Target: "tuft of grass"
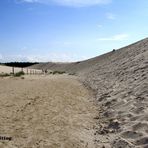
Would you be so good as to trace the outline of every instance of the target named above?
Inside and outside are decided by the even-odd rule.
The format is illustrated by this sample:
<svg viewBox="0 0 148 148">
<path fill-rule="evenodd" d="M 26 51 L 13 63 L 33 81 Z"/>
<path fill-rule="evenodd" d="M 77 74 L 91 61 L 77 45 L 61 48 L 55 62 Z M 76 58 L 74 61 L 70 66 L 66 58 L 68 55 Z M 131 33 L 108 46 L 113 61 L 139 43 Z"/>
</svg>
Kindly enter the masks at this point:
<svg viewBox="0 0 148 148">
<path fill-rule="evenodd" d="M 19 77 L 25 74 L 23 71 L 21 71 L 16 73 L 15 72 L 14 77 Z"/>
</svg>

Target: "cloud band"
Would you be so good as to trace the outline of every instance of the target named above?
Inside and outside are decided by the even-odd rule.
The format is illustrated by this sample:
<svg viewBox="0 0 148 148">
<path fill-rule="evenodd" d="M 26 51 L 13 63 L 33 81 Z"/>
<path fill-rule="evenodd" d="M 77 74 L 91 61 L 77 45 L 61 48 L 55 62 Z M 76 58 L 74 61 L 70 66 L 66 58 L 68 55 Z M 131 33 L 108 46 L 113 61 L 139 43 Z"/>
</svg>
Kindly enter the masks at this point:
<svg viewBox="0 0 148 148">
<path fill-rule="evenodd" d="M 111 2 L 111 0 L 17 0 L 17 2 L 21 2 L 32 3 L 40 3 L 47 4 L 51 4 L 51 3 L 64 6 L 79 7 L 91 6 L 96 5 L 107 4 Z"/>
</svg>

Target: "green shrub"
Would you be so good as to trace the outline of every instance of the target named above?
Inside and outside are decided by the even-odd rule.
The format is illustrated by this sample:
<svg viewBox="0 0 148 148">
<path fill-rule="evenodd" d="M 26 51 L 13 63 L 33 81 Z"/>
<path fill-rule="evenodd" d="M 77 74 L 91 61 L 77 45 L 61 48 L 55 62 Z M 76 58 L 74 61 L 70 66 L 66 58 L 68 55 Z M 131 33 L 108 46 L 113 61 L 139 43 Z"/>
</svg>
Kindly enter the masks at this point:
<svg viewBox="0 0 148 148">
<path fill-rule="evenodd" d="M 21 71 L 16 73 L 15 72 L 14 77 L 19 77 L 25 74 L 23 71 Z"/>
</svg>

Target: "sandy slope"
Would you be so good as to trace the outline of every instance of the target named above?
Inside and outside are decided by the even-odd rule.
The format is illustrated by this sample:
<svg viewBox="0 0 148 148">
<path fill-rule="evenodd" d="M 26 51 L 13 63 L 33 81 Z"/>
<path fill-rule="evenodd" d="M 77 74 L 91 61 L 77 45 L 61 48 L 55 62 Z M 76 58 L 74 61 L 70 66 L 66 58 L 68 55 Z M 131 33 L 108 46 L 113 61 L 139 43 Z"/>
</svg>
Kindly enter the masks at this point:
<svg viewBox="0 0 148 148">
<path fill-rule="evenodd" d="M 106 54 L 98 59 L 98 63 L 95 64 L 85 75 L 86 77 L 84 82 L 96 91 L 96 99 L 100 107 L 99 118 L 98 123 L 96 129 L 96 137 L 98 140 L 98 145 L 105 145 L 99 141 L 102 137 L 106 138 L 106 147 L 120 148 L 138 147 L 143 148 L 148 148 L 148 39 L 146 39 L 126 47 L 114 52 Z"/>
<path fill-rule="evenodd" d="M 96 92 L 96 99 L 98 103 L 98 107 L 100 108 L 99 115 L 96 126 L 96 144 L 100 147 L 106 146 L 106 148 L 110 147 L 117 148 L 126 148 L 133 147 L 148 148 L 148 38 L 140 41 L 115 51 L 110 52 L 106 54 L 90 59 L 84 61 L 68 64 L 60 64 L 56 63 L 54 64 L 50 63 L 34 65 L 37 68 L 44 68 L 44 66 L 52 70 L 58 70 L 66 71 L 69 73 L 76 73 L 84 83 Z"/>
<path fill-rule="evenodd" d="M 25 79 L 17 78 L 0 78 L 0 136 L 11 136 L 13 141 L 0 141 L 0 147 L 3 148 L 41 148 L 94 148 L 94 133 L 93 128 L 94 122 L 94 118 L 96 115 L 96 108 L 92 101 L 92 97 L 90 93 L 83 85 L 79 83 L 75 77 L 66 76 L 26 76 Z"/>
</svg>

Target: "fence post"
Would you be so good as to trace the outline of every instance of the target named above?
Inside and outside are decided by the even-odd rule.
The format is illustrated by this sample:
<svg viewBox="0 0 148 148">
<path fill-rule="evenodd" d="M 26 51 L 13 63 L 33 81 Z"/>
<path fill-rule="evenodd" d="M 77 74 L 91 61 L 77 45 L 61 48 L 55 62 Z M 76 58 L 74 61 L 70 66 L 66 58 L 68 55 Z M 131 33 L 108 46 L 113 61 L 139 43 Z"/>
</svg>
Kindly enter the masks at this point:
<svg viewBox="0 0 148 148">
<path fill-rule="evenodd" d="M 14 74 L 14 67 L 12 67 L 12 74 Z"/>
</svg>

